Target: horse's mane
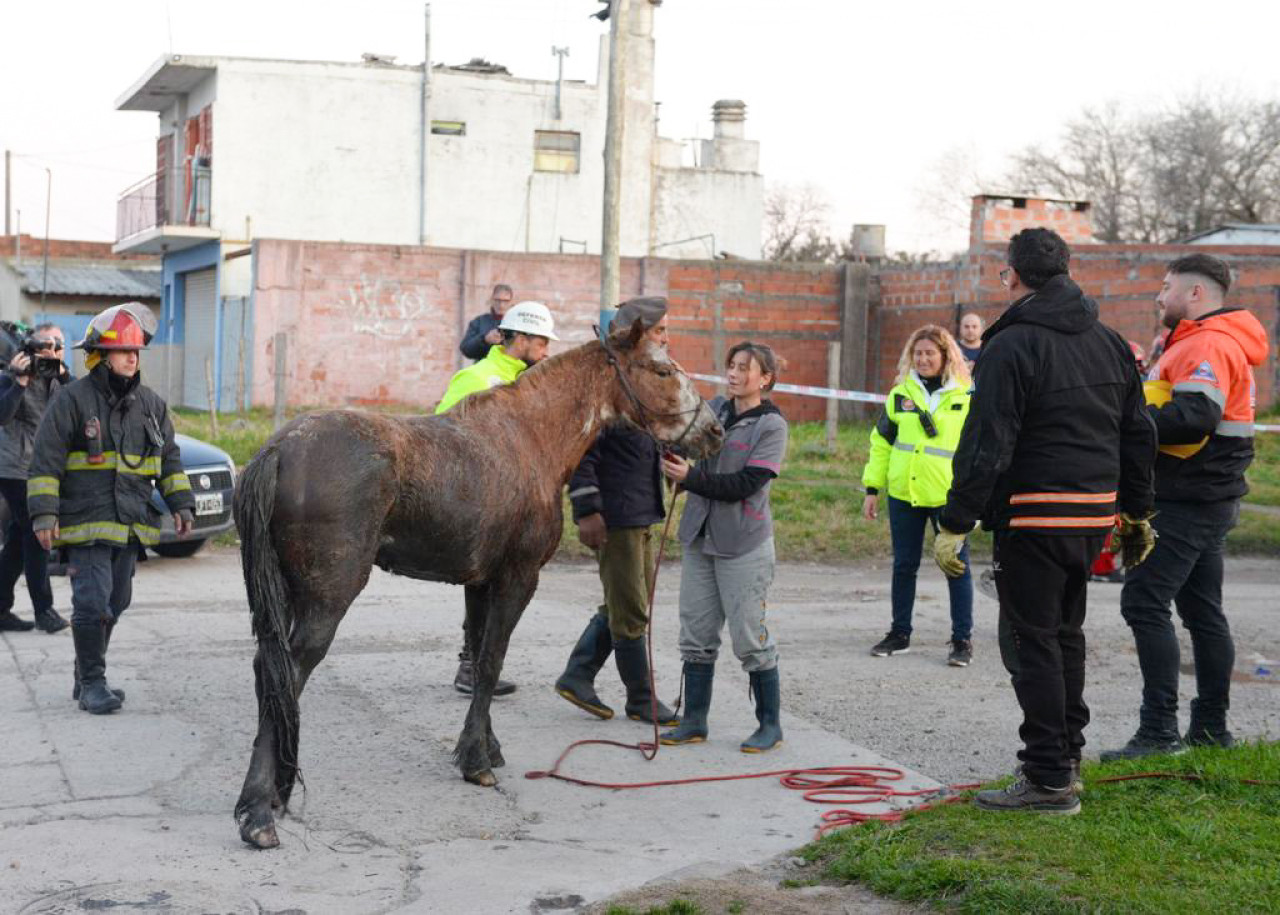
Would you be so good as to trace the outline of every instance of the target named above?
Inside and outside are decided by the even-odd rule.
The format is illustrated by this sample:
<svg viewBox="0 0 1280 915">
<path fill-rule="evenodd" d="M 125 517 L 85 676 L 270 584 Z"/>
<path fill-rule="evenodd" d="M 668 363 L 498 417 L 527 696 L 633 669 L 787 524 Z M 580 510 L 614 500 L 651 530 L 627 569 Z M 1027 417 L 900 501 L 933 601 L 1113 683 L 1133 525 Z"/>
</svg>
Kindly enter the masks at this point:
<svg viewBox="0 0 1280 915">
<path fill-rule="evenodd" d="M 510 384 L 497 386 L 464 397 L 448 412 L 463 420 L 476 413 L 483 414 L 511 400 L 521 401 L 526 399 L 532 394 L 547 388 L 558 390 L 562 388 L 566 377 L 585 362 L 603 352 L 603 345 L 596 339 L 548 358 L 523 372 Z"/>
</svg>

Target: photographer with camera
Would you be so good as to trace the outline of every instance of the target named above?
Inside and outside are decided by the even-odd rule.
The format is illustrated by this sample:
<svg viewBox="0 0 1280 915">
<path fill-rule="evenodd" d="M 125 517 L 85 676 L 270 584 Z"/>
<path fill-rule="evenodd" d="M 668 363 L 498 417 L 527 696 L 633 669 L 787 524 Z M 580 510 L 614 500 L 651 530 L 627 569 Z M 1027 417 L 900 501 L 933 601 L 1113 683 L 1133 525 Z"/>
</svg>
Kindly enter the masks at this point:
<svg viewBox="0 0 1280 915">
<path fill-rule="evenodd" d="M 53 609 L 53 597 L 48 574 L 48 552 L 40 546 L 32 529 L 27 506 L 27 479 L 36 431 L 48 405 L 60 388 L 71 380 L 61 356 L 65 345 L 61 328 L 47 323 L 37 327 L 23 340 L 0 378 L 0 493 L 9 507 L 9 521 L 0 558 L 0 631 L 26 631 L 38 626 L 47 633 L 59 632 L 70 624 Z M 34 623 L 18 618 L 12 611 L 17 580 L 24 574 L 34 613 Z"/>
</svg>

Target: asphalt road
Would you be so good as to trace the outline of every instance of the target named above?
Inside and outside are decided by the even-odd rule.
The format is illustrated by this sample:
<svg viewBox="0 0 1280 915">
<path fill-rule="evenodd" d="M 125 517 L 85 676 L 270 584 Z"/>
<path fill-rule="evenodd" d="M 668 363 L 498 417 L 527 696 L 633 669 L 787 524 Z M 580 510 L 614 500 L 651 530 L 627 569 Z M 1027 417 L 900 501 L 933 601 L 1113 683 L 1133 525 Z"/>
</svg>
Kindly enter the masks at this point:
<svg viewBox="0 0 1280 915">
<path fill-rule="evenodd" d="M 635 742 L 651 733 L 632 721 L 599 722 L 563 702 L 550 688 L 600 591 L 593 566 L 551 565 L 516 635 L 504 674 L 522 689 L 495 704 L 494 723 L 508 762 L 497 790 L 464 784 L 448 759 L 468 705 L 451 687 L 461 635 L 462 590 L 375 574 L 303 696 L 301 758 L 307 789 L 295 794 L 295 813 L 281 822 L 282 848 L 264 853 L 242 846 L 230 815 L 244 775 L 256 722 L 251 666 L 253 648 L 236 552 L 211 550 L 188 560 L 152 560 L 139 567 L 133 607 L 117 629 L 109 657 L 111 682 L 129 692 L 123 711 L 99 718 L 77 711 L 69 696 L 73 650 L 68 634 L 6 633 L 0 641 L 0 677 L 5 713 L 0 723 L 0 911 L 45 913 L 108 909 L 113 912 L 567 912 L 655 881 L 712 878 L 759 864 L 810 840 L 821 810 L 771 780 L 613 792 L 523 777 L 528 770 L 546 768 L 570 741 L 595 736 Z M 791 564 L 780 567 L 770 609 L 782 656 L 785 747 L 765 757 L 744 757 L 736 745 L 754 726 L 745 676 L 730 657 L 720 665 L 708 744 L 664 749 L 652 763 L 632 751 L 593 746 L 570 760 L 572 774 L 625 782 L 824 765 L 898 765 L 909 787 L 998 777 L 1015 764 L 1017 709 L 995 651 L 995 605 L 976 597 L 975 663 L 963 670 L 946 667 L 946 588 L 934 569 L 922 572 L 913 652 L 893 659 L 872 659 L 867 649 L 888 628 L 888 569 Z M 1280 561 L 1231 561 L 1226 592 L 1240 653 L 1231 722 L 1239 737 L 1280 736 L 1280 677 L 1255 675 L 1262 660 L 1280 658 L 1274 612 Z M 1090 751 L 1124 741 L 1134 729 L 1140 680 L 1130 637 L 1118 614 L 1118 586 L 1098 584 L 1090 594 Z M 680 669 L 675 650 L 677 567 L 668 566 L 660 583 L 655 639 L 660 693 L 671 702 Z M 623 692 L 611 667 L 600 678 L 601 697 L 620 708 Z M 67 607 L 67 581 L 56 579 L 58 606 Z"/>
</svg>

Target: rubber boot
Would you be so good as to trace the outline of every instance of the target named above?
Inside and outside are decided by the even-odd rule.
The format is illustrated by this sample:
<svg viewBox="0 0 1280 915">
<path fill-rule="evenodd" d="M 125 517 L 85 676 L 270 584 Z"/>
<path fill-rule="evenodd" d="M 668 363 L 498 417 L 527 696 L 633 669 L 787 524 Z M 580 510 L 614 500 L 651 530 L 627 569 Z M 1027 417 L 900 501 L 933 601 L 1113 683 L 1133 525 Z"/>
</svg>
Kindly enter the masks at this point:
<svg viewBox="0 0 1280 915">
<path fill-rule="evenodd" d="M 780 681 L 777 667 L 764 671 L 753 671 L 749 673 L 751 690 L 755 704 L 755 711 L 759 726 L 751 736 L 741 744 L 740 750 L 745 753 L 760 753 L 776 748 L 782 744 L 783 736 L 780 724 Z"/>
<path fill-rule="evenodd" d="M 673 730 L 661 733 L 658 738 L 663 745 L 678 745 L 704 742 L 709 734 L 707 720 L 712 694 L 714 675 L 714 665 L 695 663 L 686 661 L 683 666 L 685 706 L 680 725 Z"/>
<path fill-rule="evenodd" d="M 72 696 L 73 700 L 79 700 L 82 691 L 82 687 L 79 662 L 78 657 L 74 666 L 74 680 Z M 115 622 L 103 624 L 104 636 L 104 659 L 110 642 Z M 125 690 L 111 687 L 110 691 L 123 703 L 125 699 Z"/>
<path fill-rule="evenodd" d="M 642 637 L 631 639 L 614 639 L 613 650 L 619 674 L 627 692 L 626 713 L 629 719 L 651 723 L 656 707 L 657 723 L 664 727 L 674 727 L 680 723 L 679 716 L 659 700 L 655 700 L 651 689 L 650 674 L 647 653 L 646 640 Z"/>
<path fill-rule="evenodd" d="M 614 649 L 607 619 L 603 614 L 595 613 L 591 618 L 572 651 L 565 669 L 555 684 L 556 692 L 564 699 L 595 716 L 608 721 L 614 716 L 614 711 L 600 700 L 594 688 L 594 679 Z"/>
<path fill-rule="evenodd" d="M 1222 709 L 1206 709 L 1200 699 L 1192 699 L 1190 705 L 1190 723 L 1184 742 L 1191 746 L 1208 746 L 1226 748 L 1234 747 L 1235 741 L 1226 724 L 1226 711 Z"/>
<path fill-rule="evenodd" d="M 81 676 L 82 687 L 79 702 L 80 708 L 93 714 L 107 714 L 120 708 L 122 703 L 108 688 L 105 675 L 105 634 L 103 625 L 95 624 L 87 626 L 73 626 L 73 639 Z"/>
</svg>

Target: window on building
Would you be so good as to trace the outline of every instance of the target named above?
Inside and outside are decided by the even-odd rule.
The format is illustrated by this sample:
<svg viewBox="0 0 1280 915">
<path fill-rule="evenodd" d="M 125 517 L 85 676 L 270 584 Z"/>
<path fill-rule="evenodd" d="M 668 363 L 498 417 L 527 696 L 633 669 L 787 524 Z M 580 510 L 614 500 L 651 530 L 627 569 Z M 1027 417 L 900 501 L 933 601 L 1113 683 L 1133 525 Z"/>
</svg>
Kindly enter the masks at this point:
<svg viewBox="0 0 1280 915">
<path fill-rule="evenodd" d="M 535 131 L 535 147 L 534 170 L 544 172 L 575 173 L 579 172 L 580 133 L 565 131 Z"/>
<path fill-rule="evenodd" d="M 465 136 L 466 132 L 466 122 L 458 121 L 433 120 L 431 123 L 431 133 L 436 135 L 457 136 Z"/>
</svg>

